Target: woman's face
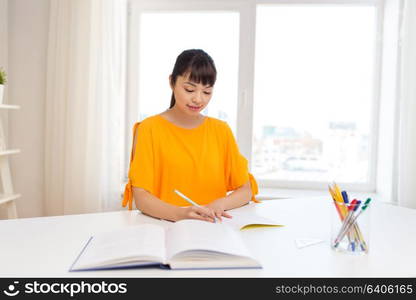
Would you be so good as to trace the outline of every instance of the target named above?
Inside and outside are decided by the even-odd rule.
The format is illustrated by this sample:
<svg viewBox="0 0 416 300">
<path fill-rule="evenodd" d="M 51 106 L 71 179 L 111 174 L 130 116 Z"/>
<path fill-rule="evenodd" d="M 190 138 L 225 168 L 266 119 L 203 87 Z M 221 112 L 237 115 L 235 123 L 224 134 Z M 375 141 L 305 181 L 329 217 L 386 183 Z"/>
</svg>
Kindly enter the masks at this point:
<svg viewBox="0 0 416 300">
<path fill-rule="evenodd" d="M 212 96 L 213 87 L 208 85 L 205 86 L 201 83 L 197 83 L 189 80 L 187 76 L 178 76 L 175 85 L 172 89 L 175 97 L 175 107 L 179 109 L 187 114 L 192 115 L 198 115 L 208 104 Z"/>
</svg>

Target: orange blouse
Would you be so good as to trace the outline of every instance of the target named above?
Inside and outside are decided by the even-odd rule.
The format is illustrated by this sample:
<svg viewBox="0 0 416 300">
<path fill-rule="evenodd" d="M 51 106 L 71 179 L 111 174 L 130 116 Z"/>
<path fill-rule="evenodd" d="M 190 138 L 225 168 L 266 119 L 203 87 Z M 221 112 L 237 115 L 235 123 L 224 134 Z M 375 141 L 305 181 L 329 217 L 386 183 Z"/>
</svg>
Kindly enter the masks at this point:
<svg viewBox="0 0 416 300">
<path fill-rule="evenodd" d="M 219 198 L 226 196 L 228 191 L 232 191 L 240 187 L 249 181 L 252 189 L 252 200 L 258 202 L 255 197 L 258 192 L 258 187 L 255 178 L 248 171 L 248 163 L 244 156 L 239 152 L 238 146 L 231 130 L 226 122 L 207 116 L 198 127 L 191 129 L 182 128 L 169 121 L 160 115 L 153 115 L 134 125 L 133 134 L 134 139 L 136 127 L 138 131 L 134 154 L 131 158 L 129 173 L 129 181 L 124 191 L 123 208 L 129 203 L 129 209 L 132 209 L 132 186 L 143 188 L 160 199 L 168 203 L 179 206 L 189 206 L 190 204 L 175 193 L 176 189 L 200 205 L 205 205 Z"/>
</svg>

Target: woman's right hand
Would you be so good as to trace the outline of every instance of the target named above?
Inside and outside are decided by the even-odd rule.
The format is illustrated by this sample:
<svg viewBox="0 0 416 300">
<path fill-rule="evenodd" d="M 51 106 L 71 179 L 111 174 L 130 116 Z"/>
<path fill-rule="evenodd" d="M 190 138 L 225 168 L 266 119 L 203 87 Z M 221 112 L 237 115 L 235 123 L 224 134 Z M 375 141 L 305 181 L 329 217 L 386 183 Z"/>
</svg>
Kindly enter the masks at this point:
<svg viewBox="0 0 416 300">
<path fill-rule="evenodd" d="M 199 206 L 190 206 L 188 207 L 183 207 L 179 208 L 181 209 L 180 219 L 195 219 L 202 220 L 214 223 L 215 221 L 215 214 L 213 210 L 207 207 Z"/>
</svg>

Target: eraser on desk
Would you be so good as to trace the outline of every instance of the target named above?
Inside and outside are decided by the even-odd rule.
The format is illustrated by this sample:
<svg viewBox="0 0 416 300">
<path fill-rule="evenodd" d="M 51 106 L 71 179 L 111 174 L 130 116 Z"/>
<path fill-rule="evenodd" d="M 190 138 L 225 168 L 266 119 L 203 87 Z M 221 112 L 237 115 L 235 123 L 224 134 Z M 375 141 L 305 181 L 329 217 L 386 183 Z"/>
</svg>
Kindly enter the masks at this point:
<svg viewBox="0 0 416 300">
<path fill-rule="evenodd" d="M 298 238 L 300 239 L 296 239 L 295 241 L 297 248 L 301 249 L 302 248 L 310 246 L 323 242 L 325 240 L 313 238 Z"/>
</svg>

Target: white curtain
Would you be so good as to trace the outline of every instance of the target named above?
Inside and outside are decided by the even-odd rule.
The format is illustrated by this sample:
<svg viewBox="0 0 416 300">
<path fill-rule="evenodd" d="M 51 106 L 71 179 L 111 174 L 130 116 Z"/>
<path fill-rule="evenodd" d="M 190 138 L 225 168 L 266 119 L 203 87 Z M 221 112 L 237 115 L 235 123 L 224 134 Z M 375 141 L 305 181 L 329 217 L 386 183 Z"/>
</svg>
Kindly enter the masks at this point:
<svg viewBox="0 0 416 300">
<path fill-rule="evenodd" d="M 416 208 L 416 0 L 405 0 L 403 8 L 403 16 L 401 28 L 401 56 L 400 95 L 400 103 L 399 107 L 400 111 L 398 157 L 398 204 L 405 207 Z"/>
<path fill-rule="evenodd" d="M 124 110 L 126 14 L 126 2 L 122 0 L 51 0 L 48 48 L 45 135 L 45 215 L 56 215 L 95 212 L 120 208 L 121 183 L 123 178 L 122 161 L 124 128 L 121 116 Z"/>
</svg>

